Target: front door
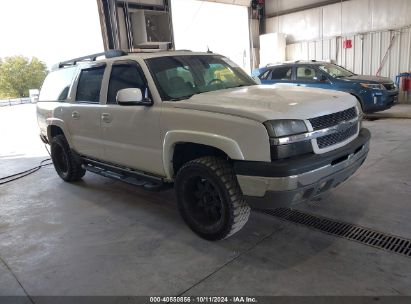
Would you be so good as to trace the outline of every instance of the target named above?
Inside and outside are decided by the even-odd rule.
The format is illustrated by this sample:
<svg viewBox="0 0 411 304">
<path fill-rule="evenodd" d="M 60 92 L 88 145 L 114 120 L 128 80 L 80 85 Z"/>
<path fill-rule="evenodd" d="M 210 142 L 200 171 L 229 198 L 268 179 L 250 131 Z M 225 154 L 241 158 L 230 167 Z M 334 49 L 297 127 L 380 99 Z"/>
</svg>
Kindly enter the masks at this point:
<svg viewBox="0 0 411 304">
<path fill-rule="evenodd" d="M 79 76 L 76 87 L 74 100 L 69 107 L 69 111 L 65 111 L 63 119 L 67 124 L 71 138 L 72 145 L 75 151 L 82 155 L 98 159 L 102 158 L 102 142 L 100 124 L 101 109 L 100 100 L 100 94 L 103 77 L 105 70 L 105 65 L 99 65 L 82 69 Z"/>
<path fill-rule="evenodd" d="M 308 66 L 297 66 L 295 70 L 296 71 L 295 80 L 296 78 L 295 83 L 299 86 L 311 87 L 327 89 L 332 89 L 331 84 L 331 83 L 325 75 L 319 71 L 314 67 Z"/>
<path fill-rule="evenodd" d="M 162 146 L 160 138 L 160 106 L 134 105 L 119 105 L 116 101 L 116 97 L 119 90 L 129 88 L 137 88 L 141 89 L 144 98 L 151 99 L 146 79 L 142 70 L 138 63 L 133 61 L 120 61 L 113 64 L 112 66 L 107 95 L 107 102 L 102 111 L 101 116 L 102 135 L 104 142 L 104 160 L 111 163 L 116 164 L 146 172 L 160 175 L 164 175 L 162 155 Z"/>
<path fill-rule="evenodd" d="M 263 84 L 281 84 L 294 85 L 292 82 L 292 66 L 279 66 L 271 69 L 271 71 L 263 78 L 261 80 Z"/>
</svg>

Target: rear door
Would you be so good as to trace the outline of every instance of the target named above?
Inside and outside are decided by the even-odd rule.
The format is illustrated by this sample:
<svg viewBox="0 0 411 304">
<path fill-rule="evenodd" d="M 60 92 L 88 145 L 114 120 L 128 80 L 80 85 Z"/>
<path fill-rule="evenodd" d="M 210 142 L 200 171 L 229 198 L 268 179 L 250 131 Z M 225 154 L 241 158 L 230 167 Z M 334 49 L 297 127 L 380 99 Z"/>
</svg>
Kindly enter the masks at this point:
<svg viewBox="0 0 411 304">
<path fill-rule="evenodd" d="M 72 146 L 79 154 L 98 159 L 102 159 L 102 141 L 100 125 L 101 107 L 100 101 L 102 100 L 101 95 L 101 88 L 106 66 L 102 63 L 88 66 L 80 70 L 74 85 L 72 101 L 69 108 L 64 112 L 64 120 L 67 124 L 71 136 Z"/>
<path fill-rule="evenodd" d="M 295 82 L 298 86 L 313 87 L 327 89 L 332 89 L 331 84 L 326 75 L 320 71 L 314 66 L 300 66 L 300 65 L 295 67 Z"/>
<path fill-rule="evenodd" d="M 292 78 L 292 66 L 279 66 L 277 67 L 273 67 L 267 75 L 265 75 L 265 79 L 263 81 L 262 79 L 262 83 L 267 84 L 284 84 L 293 85 Z"/>
</svg>

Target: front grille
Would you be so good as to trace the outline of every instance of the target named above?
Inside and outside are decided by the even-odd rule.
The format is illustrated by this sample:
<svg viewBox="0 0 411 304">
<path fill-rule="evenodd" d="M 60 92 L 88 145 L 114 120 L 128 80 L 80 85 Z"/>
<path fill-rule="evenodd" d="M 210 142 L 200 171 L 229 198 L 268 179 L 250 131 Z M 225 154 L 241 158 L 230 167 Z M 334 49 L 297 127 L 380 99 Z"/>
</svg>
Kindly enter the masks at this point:
<svg viewBox="0 0 411 304">
<path fill-rule="evenodd" d="M 314 130 L 319 130 L 330 127 L 334 126 L 344 121 L 346 121 L 354 119 L 357 115 L 355 108 L 356 107 L 352 107 L 352 108 L 342 111 L 331 114 L 326 115 L 317 117 L 310 119 L 309 120 Z"/>
<path fill-rule="evenodd" d="M 394 83 L 387 83 L 382 85 L 384 86 L 386 90 L 394 90 L 395 88 L 395 87 Z"/>
<path fill-rule="evenodd" d="M 357 133 L 358 127 L 358 123 L 355 123 L 355 124 L 351 126 L 345 130 L 337 133 L 331 134 L 317 138 L 317 142 L 318 146 L 320 149 L 325 148 L 344 141 L 353 136 Z"/>
<path fill-rule="evenodd" d="M 347 121 L 351 121 L 357 117 L 357 113 L 355 107 L 353 107 L 346 110 L 338 112 L 309 119 L 314 131 L 328 128 L 333 127 Z M 353 136 L 357 133 L 358 129 L 358 123 L 353 124 L 353 125 L 342 131 L 317 138 L 317 144 L 320 150 L 321 149 L 337 144 L 344 141 Z"/>
</svg>

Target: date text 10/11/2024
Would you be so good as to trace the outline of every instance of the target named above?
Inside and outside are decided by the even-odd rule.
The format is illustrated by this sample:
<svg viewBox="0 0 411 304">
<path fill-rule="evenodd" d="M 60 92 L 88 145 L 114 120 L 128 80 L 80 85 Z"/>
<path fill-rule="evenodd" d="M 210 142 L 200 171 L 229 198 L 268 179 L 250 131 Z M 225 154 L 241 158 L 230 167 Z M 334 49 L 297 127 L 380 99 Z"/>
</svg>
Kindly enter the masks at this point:
<svg viewBox="0 0 411 304">
<path fill-rule="evenodd" d="M 193 297 L 189 296 L 181 296 L 179 297 L 150 297 L 150 303 L 258 303 L 258 301 L 255 297 L 241 296 L 236 296 L 228 297 L 224 296 L 220 297 L 216 296 L 197 296 Z"/>
</svg>

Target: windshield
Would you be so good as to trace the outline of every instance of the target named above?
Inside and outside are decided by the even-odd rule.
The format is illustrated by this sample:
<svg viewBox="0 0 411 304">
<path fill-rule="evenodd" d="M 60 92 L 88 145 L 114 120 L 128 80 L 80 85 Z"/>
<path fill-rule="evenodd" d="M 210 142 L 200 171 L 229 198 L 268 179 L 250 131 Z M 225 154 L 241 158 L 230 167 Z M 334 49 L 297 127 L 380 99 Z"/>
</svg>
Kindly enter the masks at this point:
<svg viewBox="0 0 411 304">
<path fill-rule="evenodd" d="M 151 58 L 146 60 L 152 75 L 163 100 L 180 100 L 189 98 L 195 94 L 237 87 L 245 86 L 256 85 L 253 79 L 248 76 L 241 68 L 227 58 L 217 55 L 189 55 L 187 56 L 170 56 Z"/>
<path fill-rule="evenodd" d="M 324 71 L 333 77 L 337 78 L 354 76 L 355 74 L 337 65 L 333 64 L 323 64 L 325 65 L 320 65 L 319 68 L 323 71 Z"/>
</svg>

